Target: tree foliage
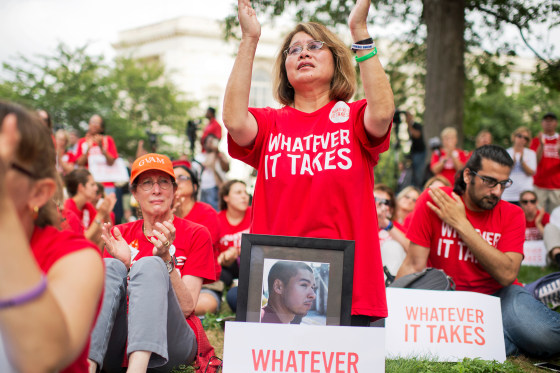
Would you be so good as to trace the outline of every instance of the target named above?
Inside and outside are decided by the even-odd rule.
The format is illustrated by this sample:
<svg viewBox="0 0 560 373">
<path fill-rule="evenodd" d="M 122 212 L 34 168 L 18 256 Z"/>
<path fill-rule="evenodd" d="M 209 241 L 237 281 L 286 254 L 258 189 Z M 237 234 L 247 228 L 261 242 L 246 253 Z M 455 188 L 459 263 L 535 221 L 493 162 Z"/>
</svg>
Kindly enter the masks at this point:
<svg viewBox="0 0 560 373">
<path fill-rule="evenodd" d="M 489 119 L 498 107 L 488 107 L 475 99 L 481 90 L 486 100 L 501 100 L 506 91 L 497 81 L 504 76 L 507 66 L 500 68 L 489 60 L 471 61 L 463 68 L 464 53 L 449 54 L 446 46 L 453 41 L 444 40 L 453 31 L 454 35 L 463 35 L 463 39 L 455 43 L 464 43 L 466 52 L 475 52 L 475 47 L 484 51 L 479 56 L 494 58 L 496 54 L 515 55 L 518 45 L 513 45 L 503 37 L 507 27 L 514 27 L 527 47 L 532 50 L 539 62 L 534 77 L 536 84 L 540 84 L 548 92 L 553 95 L 560 90 L 560 60 L 556 57 L 553 42 L 547 45 L 542 38 L 542 25 L 547 24 L 550 28 L 560 26 L 560 2 L 548 0 L 448 0 L 444 1 L 414 0 L 373 0 L 376 9 L 371 15 L 372 24 L 388 27 L 395 24 L 403 25 L 408 32 L 396 38 L 408 45 L 410 49 L 388 63 L 386 70 L 391 79 L 397 106 L 401 105 L 412 95 L 424 98 L 425 113 L 419 113 L 427 120 L 426 133 L 428 137 L 437 135 L 443 126 L 455 125 L 461 134 L 464 129 L 468 142 L 474 129 L 486 126 L 478 110 L 490 110 L 484 116 Z M 318 21 L 330 26 L 347 23 L 349 12 L 355 4 L 355 0 L 253 0 L 252 4 L 261 20 L 272 19 L 291 13 L 295 21 Z M 442 7 L 448 7 L 450 3 L 461 6 L 464 23 L 453 20 L 447 29 L 441 30 L 441 25 L 447 19 Z M 233 14 L 226 19 L 225 27 L 226 37 L 234 35 L 237 25 L 237 16 Z M 468 81 L 476 79 L 474 72 L 481 73 L 489 87 L 481 89 L 480 82 Z M 429 39 L 430 25 L 436 26 L 437 37 Z M 520 123 L 504 116 L 505 123 Z M 544 110 L 546 104 L 538 105 L 534 111 Z M 416 68 L 402 69 L 407 65 L 415 65 Z M 527 114 L 518 114 L 526 122 Z M 504 126 L 503 133 L 511 126 Z M 434 18 L 435 11 L 441 13 Z M 434 47 L 445 47 L 434 51 Z M 456 74 L 458 68 L 462 74 Z"/>
<path fill-rule="evenodd" d="M 100 56 L 87 54 L 87 46 L 72 49 L 60 43 L 52 55 L 42 55 L 32 59 L 20 55 L 15 63 L 10 64 L 4 63 L 4 78 L 0 83 L 0 96 L 35 109 L 42 108 L 50 113 L 56 127 L 75 128 L 83 133 L 86 124 L 92 114 L 101 114 L 105 119 L 107 133 L 114 137 L 120 154 L 134 156 L 138 139 L 146 139 L 146 130 L 155 130 L 164 126 L 178 133 L 184 129 L 188 111 L 194 104 L 181 99 L 181 93 L 166 75 L 163 66 L 158 62 L 150 62 L 120 58 L 109 64 Z"/>
</svg>

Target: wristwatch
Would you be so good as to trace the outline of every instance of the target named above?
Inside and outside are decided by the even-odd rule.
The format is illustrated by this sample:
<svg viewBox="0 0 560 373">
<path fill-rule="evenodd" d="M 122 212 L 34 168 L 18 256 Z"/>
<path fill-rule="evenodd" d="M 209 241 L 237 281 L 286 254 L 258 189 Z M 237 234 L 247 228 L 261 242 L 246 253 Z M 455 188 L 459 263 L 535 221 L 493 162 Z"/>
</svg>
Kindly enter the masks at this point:
<svg viewBox="0 0 560 373">
<path fill-rule="evenodd" d="M 165 263 L 169 273 L 171 273 L 174 269 L 176 267 L 177 263 L 176 257 L 173 255 L 172 254 L 171 259 L 169 262 L 165 261 Z"/>
</svg>

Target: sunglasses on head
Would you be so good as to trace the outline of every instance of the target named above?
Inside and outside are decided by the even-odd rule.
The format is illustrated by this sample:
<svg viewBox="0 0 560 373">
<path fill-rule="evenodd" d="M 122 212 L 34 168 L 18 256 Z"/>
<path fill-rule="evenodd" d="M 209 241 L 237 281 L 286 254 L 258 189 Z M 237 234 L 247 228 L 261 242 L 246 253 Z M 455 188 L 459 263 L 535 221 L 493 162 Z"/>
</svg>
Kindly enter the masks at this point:
<svg viewBox="0 0 560 373">
<path fill-rule="evenodd" d="M 531 199 L 529 200 L 520 200 L 520 203 L 525 205 L 526 204 L 530 204 L 528 203 L 534 204 L 538 203 L 536 199 Z"/>
</svg>

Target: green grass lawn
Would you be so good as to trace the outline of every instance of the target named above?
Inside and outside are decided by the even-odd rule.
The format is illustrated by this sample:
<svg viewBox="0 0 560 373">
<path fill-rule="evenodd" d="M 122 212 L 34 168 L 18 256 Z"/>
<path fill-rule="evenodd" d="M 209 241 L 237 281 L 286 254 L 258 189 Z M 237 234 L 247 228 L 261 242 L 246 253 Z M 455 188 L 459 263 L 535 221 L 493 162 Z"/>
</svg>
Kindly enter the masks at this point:
<svg viewBox="0 0 560 373">
<path fill-rule="evenodd" d="M 416 358 L 410 359 L 386 359 L 385 371 L 390 373 L 421 372 L 455 372 L 459 373 L 468 372 L 486 373 L 517 372 L 548 372 L 533 365 L 541 360 L 534 360 L 521 356 L 519 357 L 509 358 L 503 363 L 489 361 L 466 359 L 457 363 L 448 363 L 436 362 L 429 359 Z M 219 315 L 207 315 L 203 321 L 209 340 L 215 348 L 217 357 L 223 358 L 223 349 L 224 335 L 223 331 L 225 320 L 230 318 L 234 315 L 224 300 Z M 525 284 L 532 282 L 547 274 L 558 271 L 558 267 L 528 267 L 522 266 L 518 277 L 519 281 Z M 185 367 L 176 371 L 176 373 L 194 373 L 193 367 Z M 549 361 L 560 365 L 560 359 L 551 360 Z"/>
</svg>

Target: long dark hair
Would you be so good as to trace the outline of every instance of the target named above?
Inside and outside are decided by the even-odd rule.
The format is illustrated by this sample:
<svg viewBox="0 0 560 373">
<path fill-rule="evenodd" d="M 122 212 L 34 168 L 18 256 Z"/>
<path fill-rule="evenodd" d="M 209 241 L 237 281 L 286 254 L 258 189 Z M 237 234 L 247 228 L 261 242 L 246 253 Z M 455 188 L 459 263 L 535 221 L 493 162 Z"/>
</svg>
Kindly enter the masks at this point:
<svg viewBox="0 0 560 373">
<path fill-rule="evenodd" d="M 505 149 L 496 145 L 485 145 L 476 149 L 475 149 L 473 153 L 463 169 L 457 172 L 453 190 L 457 195 L 463 195 L 466 189 L 466 183 L 463 176 L 464 170 L 468 169 L 472 171 L 477 172 L 481 169 L 482 165 L 481 166 L 482 159 L 487 159 L 507 167 L 512 168 L 514 163 L 511 157 Z"/>
</svg>

